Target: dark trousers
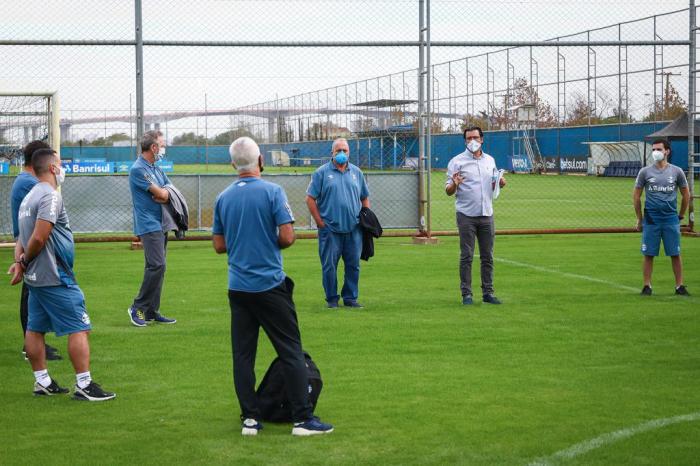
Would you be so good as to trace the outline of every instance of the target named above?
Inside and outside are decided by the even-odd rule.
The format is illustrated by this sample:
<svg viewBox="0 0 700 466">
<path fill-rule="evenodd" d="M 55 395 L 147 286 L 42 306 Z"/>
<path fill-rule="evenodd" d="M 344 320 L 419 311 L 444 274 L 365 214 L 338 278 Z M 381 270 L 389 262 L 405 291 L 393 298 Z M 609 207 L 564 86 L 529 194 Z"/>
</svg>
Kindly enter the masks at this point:
<svg viewBox="0 0 700 466">
<path fill-rule="evenodd" d="M 229 302 L 231 310 L 231 329 L 234 385 L 240 406 L 242 419 L 249 418 L 259 420 L 260 416 L 255 389 L 256 380 L 254 371 L 259 331 L 261 326 L 270 340 L 284 366 L 285 384 L 294 422 L 309 420 L 313 415 L 313 409 L 308 397 L 308 377 L 295 308 L 292 298 L 294 283 L 288 276 L 279 286 L 267 291 L 256 293 L 229 290 Z"/>
<path fill-rule="evenodd" d="M 141 310 L 148 316 L 153 316 L 160 308 L 161 291 L 163 285 L 166 268 L 167 233 L 159 232 L 151 232 L 140 236 L 144 251 L 145 263 L 143 280 L 138 294 L 134 300 L 132 308 Z"/>
<path fill-rule="evenodd" d="M 22 333 L 23 339 L 27 329 L 28 315 L 28 309 L 29 289 L 27 285 L 23 282 L 21 291 L 20 312 L 20 320 L 22 329 Z"/>
<path fill-rule="evenodd" d="M 493 251 L 495 232 L 493 216 L 470 217 L 457 212 L 457 223 L 460 239 L 460 283 L 462 296 L 472 295 L 472 263 L 474 255 L 475 239 L 478 239 L 481 265 L 481 286 L 483 295 L 494 293 L 493 283 Z"/>
</svg>

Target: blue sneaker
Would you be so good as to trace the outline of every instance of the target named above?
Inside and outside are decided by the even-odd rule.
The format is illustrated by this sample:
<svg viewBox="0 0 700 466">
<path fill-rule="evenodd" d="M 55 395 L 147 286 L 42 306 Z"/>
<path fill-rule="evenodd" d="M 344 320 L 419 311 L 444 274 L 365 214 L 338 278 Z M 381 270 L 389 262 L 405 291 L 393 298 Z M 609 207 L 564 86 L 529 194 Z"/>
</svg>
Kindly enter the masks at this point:
<svg viewBox="0 0 700 466">
<path fill-rule="evenodd" d="M 486 294 L 484 295 L 483 296 L 483 302 L 485 303 L 499 305 L 497 304 L 502 304 L 501 301 L 492 294 Z"/>
<path fill-rule="evenodd" d="M 135 326 L 140 327 L 144 327 L 147 325 L 145 319 L 143 311 L 135 309 L 134 310 L 131 306 L 127 311 L 130 317 L 131 323 Z"/>
<path fill-rule="evenodd" d="M 333 432 L 333 426 L 329 424 L 321 422 L 318 417 L 313 417 L 312 419 L 302 422 L 294 423 L 294 426 L 292 430 L 292 435 L 297 436 L 308 436 L 326 434 Z"/>
<path fill-rule="evenodd" d="M 175 319 L 171 319 L 166 317 L 162 315 L 158 312 L 154 313 L 154 314 L 146 316 L 145 321 L 148 322 L 153 322 L 165 324 L 174 324 L 178 321 Z"/>
<path fill-rule="evenodd" d="M 242 429 L 241 434 L 244 436 L 253 436 L 257 435 L 259 431 L 263 429 L 263 425 L 254 419 L 250 418 L 246 418 L 246 419 L 242 421 Z"/>
<path fill-rule="evenodd" d="M 465 305 L 472 305 L 473 303 L 473 299 L 472 295 L 465 295 L 464 297 L 463 295 L 462 304 Z"/>
<path fill-rule="evenodd" d="M 363 308 L 363 307 L 360 303 L 355 300 L 344 300 L 344 305 L 345 307 L 358 308 Z"/>
</svg>

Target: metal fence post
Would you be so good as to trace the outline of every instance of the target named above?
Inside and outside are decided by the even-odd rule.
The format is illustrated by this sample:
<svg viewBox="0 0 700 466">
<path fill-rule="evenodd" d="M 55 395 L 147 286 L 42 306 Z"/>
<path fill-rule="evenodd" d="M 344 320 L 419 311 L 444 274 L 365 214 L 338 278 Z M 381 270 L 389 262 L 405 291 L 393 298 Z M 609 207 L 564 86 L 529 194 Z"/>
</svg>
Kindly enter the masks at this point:
<svg viewBox="0 0 700 466">
<path fill-rule="evenodd" d="M 426 148 L 425 146 L 427 164 L 426 203 L 426 210 L 427 236 L 431 237 L 431 182 L 432 174 L 431 170 L 432 166 L 431 140 L 432 128 L 432 76 L 430 72 L 431 68 L 431 55 L 430 50 L 431 46 L 430 31 L 431 26 L 430 21 L 430 0 L 426 0 L 426 59 L 427 85 L 426 108 L 428 119 L 428 125 L 426 135 Z"/>
<path fill-rule="evenodd" d="M 144 102 L 143 79 L 143 45 L 142 22 L 142 0 L 135 0 L 135 38 L 136 42 L 135 47 L 136 69 L 136 120 L 137 154 L 141 153 L 140 142 L 143 136 L 144 128 Z"/>
<path fill-rule="evenodd" d="M 418 194 L 419 223 L 421 232 L 425 230 L 425 206 L 426 202 L 425 195 L 425 120 L 424 109 L 425 91 L 425 43 L 424 39 L 425 29 L 425 0 L 419 0 L 419 58 L 418 81 L 418 132 L 419 154 L 418 169 L 419 173 Z"/>
<path fill-rule="evenodd" d="M 690 198 L 688 208 L 688 221 L 690 230 L 694 232 L 694 202 L 695 194 L 694 187 L 695 167 L 699 164 L 696 162 L 695 139 L 695 133 L 694 128 L 697 115 L 696 102 L 696 76 L 697 70 L 696 65 L 696 34 L 697 30 L 696 19 L 695 0 L 689 0 L 689 66 L 688 111 L 688 181 L 690 194 Z"/>
</svg>

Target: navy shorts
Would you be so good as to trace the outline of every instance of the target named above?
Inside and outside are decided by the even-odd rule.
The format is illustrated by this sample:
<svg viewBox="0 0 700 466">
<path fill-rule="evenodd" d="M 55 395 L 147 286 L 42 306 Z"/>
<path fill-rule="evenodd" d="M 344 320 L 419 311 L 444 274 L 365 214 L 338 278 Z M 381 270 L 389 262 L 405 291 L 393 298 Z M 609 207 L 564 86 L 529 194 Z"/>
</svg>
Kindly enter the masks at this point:
<svg viewBox="0 0 700 466">
<path fill-rule="evenodd" d="M 56 337 L 78 332 L 91 330 L 90 319 L 86 311 L 84 295 L 77 285 L 58 285 L 60 286 L 39 287 L 29 286 L 28 317 L 27 330 L 39 333 L 55 332 Z"/>
<path fill-rule="evenodd" d="M 644 222 L 642 226 L 642 240 L 641 251 L 644 256 L 658 256 L 659 254 L 661 241 L 663 240 L 664 250 L 666 256 L 677 256 L 681 254 L 680 241 L 680 223 L 666 224 L 649 224 Z"/>
</svg>

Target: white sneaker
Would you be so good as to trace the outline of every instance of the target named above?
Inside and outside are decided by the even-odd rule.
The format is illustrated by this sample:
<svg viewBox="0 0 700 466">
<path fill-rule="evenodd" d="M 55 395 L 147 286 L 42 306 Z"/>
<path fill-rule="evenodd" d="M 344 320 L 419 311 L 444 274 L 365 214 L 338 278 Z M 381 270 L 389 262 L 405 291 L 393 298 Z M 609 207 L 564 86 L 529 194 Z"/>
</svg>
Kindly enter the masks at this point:
<svg viewBox="0 0 700 466">
<path fill-rule="evenodd" d="M 258 431 L 263 429 L 262 424 L 251 418 L 246 418 L 242 423 L 242 429 L 241 434 L 244 436 L 254 436 L 258 434 Z"/>
</svg>

